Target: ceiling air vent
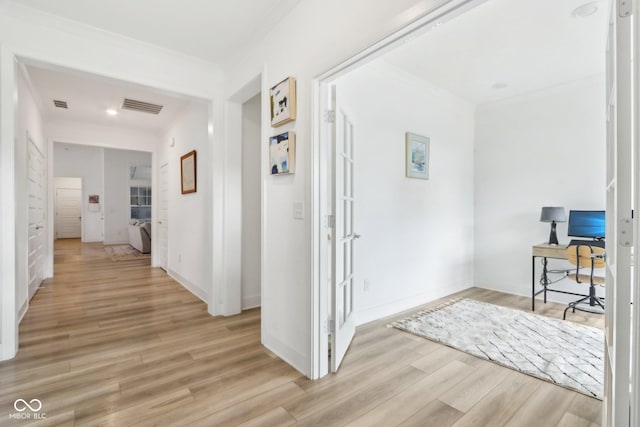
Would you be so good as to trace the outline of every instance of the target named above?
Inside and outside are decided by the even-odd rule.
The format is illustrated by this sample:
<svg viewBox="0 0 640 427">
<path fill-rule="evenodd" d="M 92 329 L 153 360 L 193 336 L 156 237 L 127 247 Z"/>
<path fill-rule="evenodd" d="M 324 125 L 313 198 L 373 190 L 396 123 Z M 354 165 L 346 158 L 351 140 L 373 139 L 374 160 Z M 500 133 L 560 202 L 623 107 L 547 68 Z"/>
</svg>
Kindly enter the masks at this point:
<svg viewBox="0 0 640 427">
<path fill-rule="evenodd" d="M 159 114 L 164 106 L 131 99 L 125 98 L 122 107 L 124 109 L 142 112 L 154 114 Z"/>
<path fill-rule="evenodd" d="M 53 100 L 55 107 L 60 108 L 68 109 L 68 106 L 66 101 L 57 100 Z"/>
</svg>

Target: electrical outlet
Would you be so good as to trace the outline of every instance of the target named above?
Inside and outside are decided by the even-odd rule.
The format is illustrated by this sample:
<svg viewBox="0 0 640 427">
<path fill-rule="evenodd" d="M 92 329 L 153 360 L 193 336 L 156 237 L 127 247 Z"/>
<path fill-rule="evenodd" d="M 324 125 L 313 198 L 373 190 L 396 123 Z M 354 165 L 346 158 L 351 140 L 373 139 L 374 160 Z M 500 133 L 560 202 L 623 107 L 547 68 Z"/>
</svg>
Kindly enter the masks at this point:
<svg viewBox="0 0 640 427">
<path fill-rule="evenodd" d="M 370 283 L 368 279 L 365 279 L 364 282 L 364 291 L 366 292 L 368 291 L 370 287 Z"/>
</svg>

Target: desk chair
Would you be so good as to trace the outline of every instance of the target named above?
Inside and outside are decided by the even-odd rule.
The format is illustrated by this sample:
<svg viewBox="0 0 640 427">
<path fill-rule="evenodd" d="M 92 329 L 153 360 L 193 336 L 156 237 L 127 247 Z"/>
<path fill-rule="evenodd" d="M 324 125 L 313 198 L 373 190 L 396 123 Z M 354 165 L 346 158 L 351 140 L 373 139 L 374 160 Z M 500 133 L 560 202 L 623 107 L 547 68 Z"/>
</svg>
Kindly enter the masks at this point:
<svg viewBox="0 0 640 427">
<path fill-rule="evenodd" d="M 606 265 L 604 257 L 604 248 L 581 244 L 579 245 L 572 245 L 567 248 L 567 258 L 570 263 L 576 266 L 575 271 L 568 274 L 569 278 L 573 279 L 578 283 L 589 283 L 589 295 L 568 304 L 564 311 L 563 320 L 566 319 L 567 311 L 571 308 L 575 314 L 576 309 L 582 311 L 591 311 L 577 306 L 584 303 L 592 307 L 598 306 L 604 310 L 604 299 L 596 296 L 595 289 L 595 285 L 604 285 L 605 281 L 604 277 L 598 276 L 594 276 L 594 270 L 597 268 L 604 268 Z M 580 268 L 590 268 L 590 274 L 580 274 Z"/>
</svg>

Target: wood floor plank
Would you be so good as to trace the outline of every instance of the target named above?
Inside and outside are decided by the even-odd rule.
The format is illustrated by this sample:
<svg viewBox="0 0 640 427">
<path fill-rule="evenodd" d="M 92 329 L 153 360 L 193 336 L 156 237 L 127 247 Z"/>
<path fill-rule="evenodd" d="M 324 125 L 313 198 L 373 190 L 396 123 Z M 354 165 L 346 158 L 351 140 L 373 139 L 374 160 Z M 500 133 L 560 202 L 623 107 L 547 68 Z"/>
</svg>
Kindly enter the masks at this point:
<svg viewBox="0 0 640 427">
<path fill-rule="evenodd" d="M 380 404 L 370 411 L 348 424 L 351 427 L 364 427 L 376 425 L 395 425 L 411 417 L 473 372 L 473 368 L 457 360 L 453 360 L 443 367 Z"/>
<path fill-rule="evenodd" d="M 541 425 L 557 425 L 565 414 L 574 396 L 574 392 L 568 390 L 550 383 L 542 382 L 536 391 L 515 413 L 504 426 L 513 427 L 537 427 Z"/>
<path fill-rule="evenodd" d="M 502 367 L 491 363 L 480 365 L 474 372 L 465 378 L 462 381 L 439 397 L 442 402 L 465 413 L 481 400 L 503 380 L 510 372 Z"/>
<path fill-rule="evenodd" d="M 140 425 L 144 426 L 221 425 L 269 426 L 308 425 L 392 426 L 399 425 L 514 426 L 599 425 L 603 407 L 601 402 L 408 333 L 386 326 L 390 323 L 422 309 L 429 309 L 453 298 L 464 297 L 529 311 L 531 299 L 474 288 L 360 327 L 338 373 L 311 382 L 260 344 L 261 313 L 259 307 L 231 317 L 210 317 L 206 305 L 160 269 L 150 267 L 148 259 L 117 262 L 110 260 L 101 244 L 83 244 L 76 240 L 58 240 L 55 244 L 55 278 L 46 280 L 33 298 L 20 327 L 20 348 L 16 359 L 0 362 L 0 427 L 17 425 L 8 417 L 16 398 L 41 398 L 47 421 L 35 425 Z M 561 319 L 564 305 L 540 302 L 536 313 Z M 602 316 L 578 312 L 571 320 L 602 328 Z"/>
<path fill-rule="evenodd" d="M 420 411 L 399 425 L 403 427 L 419 427 L 430 426 L 447 427 L 453 425 L 453 423 L 463 415 L 463 413 L 438 400 L 434 400 Z"/>
<path fill-rule="evenodd" d="M 282 407 L 277 407 L 265 413 L 251 419 L 239 425 L 241 427 L 287 427 L 295 424 L 296 420 Z"/>
<path fill-rule="evenodd" d="M 540 381 L 532 377 L 513 371 L 507 374 L 504 379 L 475 405 L 469 410 L 453 425 L 457 427 L 488 426 L 503 426 L 515 413 L 536 391 L 540 385 Z"/>
</svg>

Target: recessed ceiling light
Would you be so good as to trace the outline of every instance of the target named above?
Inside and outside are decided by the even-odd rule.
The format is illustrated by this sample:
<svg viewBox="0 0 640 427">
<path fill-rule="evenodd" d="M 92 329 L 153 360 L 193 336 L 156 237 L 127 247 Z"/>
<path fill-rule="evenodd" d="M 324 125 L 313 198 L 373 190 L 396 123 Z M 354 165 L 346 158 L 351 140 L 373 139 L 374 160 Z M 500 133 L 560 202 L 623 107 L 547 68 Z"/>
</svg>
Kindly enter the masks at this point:
<svg viewBox="0 0 640 427">
<path fill-rule="evenodd" d="M 106 113 L 111 116 L 115 116 L 118 115 L 118 111 L 113 109 L 108 109 L 107 108 Z"/>
<path fill-rule="evenodd" d="M 508 87 L 508 86 L 506 83 L 502 82 L 497 82 L 492 85 L 492 88 L 497 90 L 502 89 L 504 89 Z"/>
<path fill-rule="evenodd" d="M 578 18 L 582 18 L 590 16 L 594 14 L 598 11 L 598 1 L 593 1 L 584 4 L 574 9 L 571 16 Z"/>
</svg>

